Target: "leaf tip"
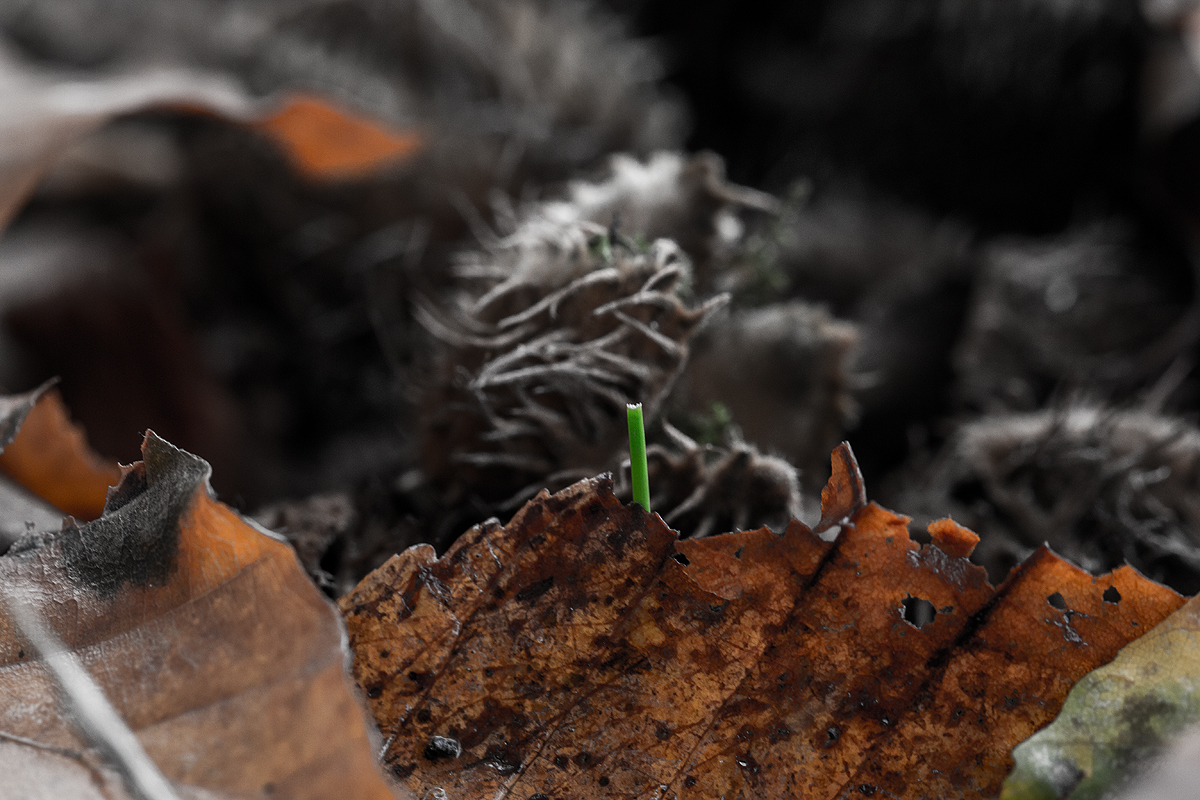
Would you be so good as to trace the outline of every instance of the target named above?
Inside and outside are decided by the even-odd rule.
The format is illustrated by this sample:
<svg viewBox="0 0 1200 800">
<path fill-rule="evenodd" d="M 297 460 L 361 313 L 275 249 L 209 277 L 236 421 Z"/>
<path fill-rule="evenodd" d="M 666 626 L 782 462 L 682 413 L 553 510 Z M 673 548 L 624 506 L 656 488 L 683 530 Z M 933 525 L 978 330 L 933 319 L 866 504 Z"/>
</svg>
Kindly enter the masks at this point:
<svg viewBox="0 0 1200 800">
<path fill-rule="evenodd" d="M 819 533 L 832 527 L 867 505 L 867 500 L 864 480 L 849 442 L 843 441 L 831 453 L 832 473 L 821 494 L 822 516 L 814 531 Z"/>
</svg>

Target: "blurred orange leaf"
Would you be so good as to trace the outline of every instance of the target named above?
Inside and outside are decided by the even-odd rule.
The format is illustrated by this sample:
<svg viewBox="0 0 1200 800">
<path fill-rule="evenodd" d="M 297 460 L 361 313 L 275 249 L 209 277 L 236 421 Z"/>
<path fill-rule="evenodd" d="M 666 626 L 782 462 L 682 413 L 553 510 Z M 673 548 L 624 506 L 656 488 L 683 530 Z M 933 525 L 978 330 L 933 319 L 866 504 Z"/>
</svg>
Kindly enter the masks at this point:
<svg viewBox="0 0 1200 800">
<path fill-rule="evenodd" d="M 920 547 L 909 539 L 906 519 L 867 501 L 848 445 L 838 448 L 816 533 L 795 520 L 782 536 L 764 529 L 680 542 L 658 517 L 616 500 L 609 478 L 584 481 L 554 495 L 542 492 L 504 527 L 488 522 L 469 531 L 440 559 L 424 544 L 391 559 L 342 600 L 355 656 L 355 674 L 388 741 L 384 762 L 418 797 L 440 788 L 451 798 L 623 798 L 980 797 L 995 795 L 1011 764 L 1010 749 L 1053 718 L 1072 684 L 1183 603 L 1181 597 L 1126 568 L 1093 578 L 1042 548 L 995 590 L 966 558 L 978 537 L 947 520 L 931 526 L 932 543 Z M 1123 600 L 1105 603 L 1102 595 L 1114 585 Z"/>
<path fill-rule="evenodd" d="M 270 137 L 285 150 L 294 167 L 313 178 L 330 179 L 362 177 L 413 155 L 420 147 L 420 138 L 415 134 L 394 132 L 374 120 L 335 106 L 327 100 L 309 96 L 297 96 L 290 99 L 281 111 L 252 126 Z"/>
</svg>

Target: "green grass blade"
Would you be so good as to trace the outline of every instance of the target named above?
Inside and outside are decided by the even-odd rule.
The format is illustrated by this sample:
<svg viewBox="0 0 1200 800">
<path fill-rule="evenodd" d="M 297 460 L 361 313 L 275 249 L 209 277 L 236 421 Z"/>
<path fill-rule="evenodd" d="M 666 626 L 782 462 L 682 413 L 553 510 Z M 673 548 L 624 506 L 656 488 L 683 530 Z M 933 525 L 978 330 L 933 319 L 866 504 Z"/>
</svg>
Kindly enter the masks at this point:
<svg viewBox="0 0 1200 800">
<path fill-rule="evenodd" d="M 647 459 L 642 404 L 627 404 L 627 409 L 630 449 L 632 492 L 634 502 L 638 503 L 649 513 L 650 503 Z"/>
</svg>

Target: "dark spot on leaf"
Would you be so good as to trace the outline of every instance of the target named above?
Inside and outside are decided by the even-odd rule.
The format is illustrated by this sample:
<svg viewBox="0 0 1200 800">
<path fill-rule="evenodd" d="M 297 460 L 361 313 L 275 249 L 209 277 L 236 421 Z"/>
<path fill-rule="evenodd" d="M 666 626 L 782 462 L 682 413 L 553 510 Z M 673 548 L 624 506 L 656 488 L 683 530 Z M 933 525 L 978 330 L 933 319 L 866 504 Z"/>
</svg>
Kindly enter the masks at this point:
<svg viewBox="0 0 1200 800">
<path fill-rule="evenodd" d="M 630 537 L 630 531 L 623 528 L 611 532 L 607 534 L 606 539 L 609 544 L 614 550 L 619 558 L 623 558 L 626 545 L 628 544 Z"/>
<path fill-rule="evenodd" d="M 371 687 L 367 689 L 366 693 L 367 697 L 371 699 L 375 699 L 381 696 L 382 692 L 382 687 L 378 685 Z"/>
<path fill-rule="evenodd" d="M 490 765 L 501 775 L 509 775 L 519 771 L 521 764 L 521 759 L 519 755 L 506 748 L 491 745 L 485 753 L 482 763 Z"/>
<path fill-rule="evenodd" d="M 859 793 L 865 796 L 872 796 L 877 792 L 877 787 L 873 785 L 864 783 L 859 785 L 858 788 Z"/>
<path fill-rule="evenodd" d="M 533 600 L 543 595 L 553 586 L 554 580 L 552 575 L 527 586 L 518 592 L 515 599 L 522 602 Z"/>
<path fill-rule="evenodd" d="M 656 730 L 656 736 L 660 741 L 664 741 L 672 736 L 672 732 L 668 726 L 664 723 L 658 723 Z"/>
<path fill-rule="evenodd" d="M 592 762 L 592 758 L 591 754 L 585 751 L 576 755 L 573 760 L 576 765 L 582 768 L 586 767 Z"/>
<path fill-rule="evenodd" d="M 740 547 L 735 551 L 734 555 L 736 559 L 741 559 L 742 555 L 744 551 L 744 547 Z"/>
<path fill-rule="evenodd" d="M 569 759 L 565 756 L 560 754 L 556 756 L 553 760 L 555 766 L 561 769 L 565 768 L 569 762 Z"/>
<path fill-rule="evenodd" d="M 584 508 L 583 513 L 584 519 L 588 524 L 593 526 L 607 516 L 603 503 L 599 501 L 595 501 Z"/>
<path fill-rule="evenodd" d="M 771 744 L 775 744 L 781 741 L 789 739 L 793 733 L 791 729 L 784 725 L 780 725 L 771 732 L 768 738 Z"/>
<path fill-rule="evenodd" d="M 694 776 L 688 775 L 684 781 L 684 785 L 689 788 L 693 787 L 696 784 L 697 780 Z"/>
<path fill-rule="evenodd" d="M 446 758 L 458 758 L 462 752 L 462 745 L 456 738 L 435 735 L 431 737 L 424 750 L 423 756 L 430 761 L 435 761 Z"/>
<path fill-rule="evenodd" d="M 431 711 L 427 708 L 422 708 L 416 715 L 418 722 L 423 723 L 428 723 L 431 719 Z"/>
<path fill-rule="evenodd" d="M 602 787 L 606 787 L 610 784 L 610 779 L 605 775 L 598 780 L 598 784 Z"/>
<path fill-rule="evenodd" d="M 402 765 L 396 764 L 391 767 L 391 772 L 398 778 L 403 780 L 411 776 L 415 770 L 416 766 L 415 762 L 410 764 Z"/>
<path fill-rule="evenodd" d="M 1119 603 L 1122 598 L 1120 593 L 1115 586 L 1109 586 L 1104 592 L 1102 596 L 1103 601 L 1114 604 Z"/>
<path fill-rule="evenodd" d="M 1059 611 L 1064 611 L 1069 610 L 1062 593 L 1056 592 L 1047 597 L 1047 602 Z"/>
</svg>

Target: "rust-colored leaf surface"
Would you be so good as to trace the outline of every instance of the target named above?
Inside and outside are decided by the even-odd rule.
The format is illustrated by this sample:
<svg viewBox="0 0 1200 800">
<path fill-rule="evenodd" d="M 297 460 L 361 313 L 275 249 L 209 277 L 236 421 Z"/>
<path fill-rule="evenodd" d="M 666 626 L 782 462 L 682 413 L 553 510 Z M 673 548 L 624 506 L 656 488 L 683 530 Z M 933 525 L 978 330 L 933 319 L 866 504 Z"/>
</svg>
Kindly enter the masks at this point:
<svg viewBox="0 0 1200 800">
<path fill-rule="evenodd" d="M 342 637 L 336 612 L 310 583 L 286 544 L 254 528 L 208 494 L 208 464 L 148 434 L 141 462 L 125 469 L 100 518 L 82 526 L 25 538 L 0 559 L 0 769 L 4 797 L 127 797 L 72 725 L 70 710 L 17 622 L 6 611 L 16 602 L 35 610 L 81 662 L 164 773 L 186 797 L 391 798 L 374 765 L 363 716 L 345 681 Z"/>
<path fill-rule="evenodd" d="M 451 798 L 637 798 L 982 797 L 995 795 L 1010 767 L 1010 749 L 1053 719 L 1073 683 L 1182 604 L 1181 597 L 1126 568 L 1094 578 L 1042 549 L 996 590 L 967 558 L 978 537 L 947 519 L 931 526 L 932 543 L 921 547 L 909 539 L 905 518 L 867 502 L 849 447 L 838 448 L 817 533 L 794 521 L 781 536 L 764 529 L 680 542 L 658 517 L 617 501 L 608 478 L 583 481 L 555 495 L 539 494 L 506 525 L 484 524 L 469 531 L 439 560 L 428 546 L 417 546 L 390 560 L 341 601 L 355 653 L 355 672 L 385 736 L 384 764 L 419 797 L 441 787 Z M 1121 593 L 1119 604 L 1102 600 L 1111 585 Z"/>
</svg>

